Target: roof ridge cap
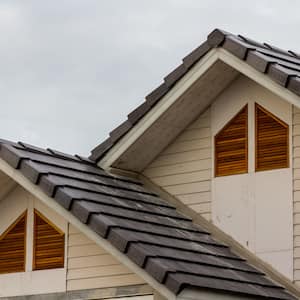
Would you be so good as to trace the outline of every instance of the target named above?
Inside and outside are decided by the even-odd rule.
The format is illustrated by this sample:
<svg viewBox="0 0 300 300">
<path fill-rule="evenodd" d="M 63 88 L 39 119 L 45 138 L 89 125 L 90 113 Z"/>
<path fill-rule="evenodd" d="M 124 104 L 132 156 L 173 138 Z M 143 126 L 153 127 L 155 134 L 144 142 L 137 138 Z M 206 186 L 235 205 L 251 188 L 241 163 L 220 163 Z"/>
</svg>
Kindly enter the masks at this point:
<svg viewBox="0 0 300 300">
<path fill-rule="evenodd" d="M 234 35 L 233 34 L 228 32 L 221 29 L 215 28 L 207 37 L 207 41 L 210 47 L 215 48 L 221 46 L 225 40 L 226 36 L 230 35 Z"/>
</svg>

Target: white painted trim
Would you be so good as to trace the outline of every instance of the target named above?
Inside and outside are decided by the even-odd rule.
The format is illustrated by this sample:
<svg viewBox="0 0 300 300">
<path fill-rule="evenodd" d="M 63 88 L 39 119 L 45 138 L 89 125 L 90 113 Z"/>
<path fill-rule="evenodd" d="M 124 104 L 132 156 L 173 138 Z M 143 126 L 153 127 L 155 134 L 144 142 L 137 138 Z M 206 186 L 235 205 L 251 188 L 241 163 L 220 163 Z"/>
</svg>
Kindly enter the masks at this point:
<svg viewBox="0 0 300 300">
<path fill-rule="evenodd" d="M 134 142 L 140 138 L 144 133 L 164 112 L 168 110 L 189 87 L 193 84 L 215 63 L 219 60 L 225 63 L 238 71 L 266 88 L 283 99 L 300 108 L 300 97 L 275 82 L 266 75 L 256 70 L 244 61 L 236 57 L 227 51 L 221 48 L 216 48 L 209 51 L 179 82 L 159 101 L 157 105 L 153 108 L 141 119 L 139 123 L 135 126 L 109 150 L 107 154 L 99 161 L 98 165 L 105 169 L 109 169 L 113 164 Z"/>
<path fill-rule="evenodd" d="M 220 60 L 229 65 L 238 71 L 251 79 L 272 92 L 277 95 L 283 99 L 300 108 L 300 97 L 295 94 L 286 88 L 278 84 L 265 74 L 258 71 L 249 65 L 244 61 L 238 58 L 232 54 L 225 50 L 219 47 L 218 52 L 218 56 Z"/>
<path fill-rule="evenodd" d="M 101 247 L 116 258 L 120 263 L 125 265 L 133 272 L 142 278 L 151 286 L 156 290 L 163 296 L 170 300 L 175 300 L 176 296 L 163 285 L 159 283 L 152 277 L 142 269 L 140 268 L 134 263 L 124 254 L 119 251 L 114 247 L 105 239 L 100 236 L 89 228 L 89 227 L 82 223 L 74 216 L 60 205 L 52 198 L 46 195 L 40 188 L 29 181 L 26 177 L 21 174 L 21 172 L 13 168 L 6 162 L 2 159 L 0 159 L 0 169 L 24 188 L 33 195 L 63 217 L 74 226 Z"/>
</svg>

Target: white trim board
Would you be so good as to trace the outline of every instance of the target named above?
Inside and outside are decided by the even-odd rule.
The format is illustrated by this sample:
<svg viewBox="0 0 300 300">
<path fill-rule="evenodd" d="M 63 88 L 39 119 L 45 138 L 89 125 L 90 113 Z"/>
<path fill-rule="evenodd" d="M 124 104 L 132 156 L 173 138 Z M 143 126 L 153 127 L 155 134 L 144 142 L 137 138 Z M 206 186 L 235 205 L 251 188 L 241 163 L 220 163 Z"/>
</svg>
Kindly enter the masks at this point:
<svg viewBox="0 0 300 300">
<path fill-rule="evenodd" d="M 283 99 L 300 108 L 300 97 L 275 82 L 266 75 L 256 70 L 245 62 L 246 61 L 241 60 L 222 48 L 216 48 L 211 50 L 185 75 L 179 81 L 137 124 L 109 150 L 107 154 L 98 162 L 98 165 L 106 170 L 113 166 L 114 162 L 118 160 L 127 149 L 143 135 L 146 130 L 159 119 L 159 117 L 169 109 L 179 98 L 182 95 L 215 63 L 219 60 L 225 63 L 269 90 Z"/>
<path fill-rule="evenodd" d="M 236 295 L 228 293 L 227 295 L 219 292 L 214 292 L 206 290 L 185 289 L 184 291 L 180 293 L 177 299 L 180 300 L 255 300 L 256 298 L 257 297 L 246 296 Z"/>
<path fill-rule="evenodd" d="M 111 245 L 107 240 L 103 238 L 93 231 L 87 226 L 81 222 L 74 216 L 60 205 L 52 198 L 48 196 L 37 186 L 32 183 L 24 176 L 17 170 L 12 167 L 6 162 L 2 159 L 0 159 L 0 169 L 6 174 L 13 179 L 25 189 L 45 204 L 50 208 L 63 217 L 74 226 L 92 240 L 98 245 L 104 249 L 133 272 L 139 276 L 143 279 L 163 296 L 170 300 L 175 300 L 177 297 L 163 285 L 159 283 L 145 271 L 141 268 L 140 268 L 133 262 L 124 254 Z"/>
</svg>

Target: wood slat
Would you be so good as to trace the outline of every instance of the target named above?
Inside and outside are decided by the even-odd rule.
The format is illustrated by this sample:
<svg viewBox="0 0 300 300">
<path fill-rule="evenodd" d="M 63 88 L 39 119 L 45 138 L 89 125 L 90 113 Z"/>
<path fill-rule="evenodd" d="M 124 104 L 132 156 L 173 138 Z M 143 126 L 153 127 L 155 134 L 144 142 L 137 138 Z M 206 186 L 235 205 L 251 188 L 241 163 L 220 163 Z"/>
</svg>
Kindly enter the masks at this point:
<svg viewBox="0 0 300 300">
<path fill-rule="evenodd" d="M 34 252 L 33 261 L 33 270 L 38 270 L 58 268 L 64 268 L 64 260 L 65 238 L 65 234 L 61 231 L 41 214 L 35 209 L 34 216 L 34 241 L 33 254 Z"/>
<path fill-rule="evenodd" d="M 26 242 L 26 211 L 0 236 L 0 274 L 8 273 L 23 272 L 25 271 L 25 264 Z"/>
<path fill-rule="evenodd" d="M 276 169 L 281 168 L 287 168 L 289 165 L 289 126 L 284 122 L 262 107 L 256 103 L 255 106 L 255 147 L 256 151 L 255 156 L 255 167 L 256 171 L 260 171 Z"/>
<path fill-rule="evenodd" d="M 248 108 L 246 104 L 238 114 L 231 119 L 215 137 L 215 176 L 224 176 L 245 173 L 248 171 Z"/>
</svg>

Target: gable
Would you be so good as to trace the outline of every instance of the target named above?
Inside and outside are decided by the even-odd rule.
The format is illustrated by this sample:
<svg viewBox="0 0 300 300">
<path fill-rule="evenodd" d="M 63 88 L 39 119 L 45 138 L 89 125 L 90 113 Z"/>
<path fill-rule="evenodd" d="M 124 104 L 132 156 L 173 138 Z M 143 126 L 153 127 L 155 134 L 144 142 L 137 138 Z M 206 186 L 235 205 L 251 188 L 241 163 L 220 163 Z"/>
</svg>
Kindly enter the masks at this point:
<svg viewBox="0 0 300 300">
<path fill-rule="evenodd" d="M 215 96 L 219 93 L 240 73 L 252 79 L 282 98 L 299 107 L 300 103 L 300 81 L 299 56 L 295 52 L 282 50 L 265 43 L 259 43 L 240 35 L 235 35 L 217 29 L 208 35 L 207 40 L 183 59 L 182 64 L 164 78 L 164 82 L 160 86 L 147 96 L 145 102 L 128 115 L 128 119 L 110 133 L 109 138 L 92 150 L 91 159 L 98 161 L 101 166 L 107 169 L 111 167 L 131 171 L 140 171 L 172 141 L 190 122 L 208 106 Z M 152 139 L 157 140 L 156 147 L 152 147 Z M 175 127 L 165 125 L 175 124 L 175 115 L 178 119 Z M 196 93 L 198 100 L 190 102 Z M 176 109 L 177 105 L 182 105 L 179 113 Z M 187 113 L 186 117 L 180 122 L 182 116 Z"/>
<path fill-rule="evenodd" d="M 16 184 L 14 188 L 6 197 L 0 198 L 0 263 L 3 259 L 3 253 L 7 259 L 0 264 L 0 297 L 17 296 L 64 292 L 91 289 L 99 289 L 143 285 L 145 282 L 103 249 L 73 226 L 69 222 L 49 208 L 35 197 Z M 13 256 L 10 260 L 10 249 Z M 65 244 L 65 248 L 60 247 Z M 24 212 L 19 215 L 20 211 Z"/>
<path fill-rule="evenodd" d="M 0 199 L 0 236 L 18 217 L 22 216 L 26 219 L 25 228 L 25 233 L 23 236 L 25 240 L 23 252 L 26 256 L 22 259 L 23 265 L 22 269 L 21 269 L 10 272 L 5 271 L 0 274 L 0 296 L 3 297 L 24 295 L 40 293 L 50 293 L 63 291 L 65 288 L 66 266 L 62 266 L 61 268 L 52 268 L 48 270 L 33 271 L 34 267 L 33 263 L 34 257 L 33 249 L 34 249 L 33 235 L 34 227 L 34 208 L 38 209 L 56 224 L 60 228 L 66 232 L 67 228 L 67 222 L 61 217 L 53 212 L 20 186 L 15 184 L 14 189 L 12 189 L 10 193 Z M 12 244 L 18 240 L 17 236 L 11 238 L 10 244 Z"/>
</svg>

